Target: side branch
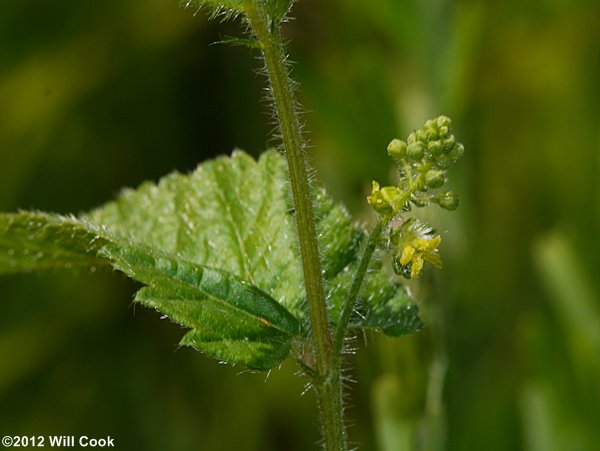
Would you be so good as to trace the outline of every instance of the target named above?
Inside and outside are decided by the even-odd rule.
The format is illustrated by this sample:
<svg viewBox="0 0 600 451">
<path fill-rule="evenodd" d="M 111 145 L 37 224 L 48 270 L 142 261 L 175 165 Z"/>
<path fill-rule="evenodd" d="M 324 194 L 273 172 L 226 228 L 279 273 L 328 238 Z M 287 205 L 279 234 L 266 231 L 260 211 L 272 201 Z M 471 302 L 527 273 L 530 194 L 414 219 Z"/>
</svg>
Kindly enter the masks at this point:
<svg viewBox="0 0 600 451">
<path fill-rule="evenodd" d="M 359 293 L 367 273 L 369 265 L 384 227 L 383 222 L 379 222 L 373 230 L 366 245 L 357 270 L 354 276 L 352 287 L 344 304 L 342 310 L 335 332 L 333 354 L 336 359 L 340 359 L 342 354 L 343 344 L 347 331 L 349 323 L 357 301 Z M 340 362 L 336 362 L 338 367 Z"/>
</svg>

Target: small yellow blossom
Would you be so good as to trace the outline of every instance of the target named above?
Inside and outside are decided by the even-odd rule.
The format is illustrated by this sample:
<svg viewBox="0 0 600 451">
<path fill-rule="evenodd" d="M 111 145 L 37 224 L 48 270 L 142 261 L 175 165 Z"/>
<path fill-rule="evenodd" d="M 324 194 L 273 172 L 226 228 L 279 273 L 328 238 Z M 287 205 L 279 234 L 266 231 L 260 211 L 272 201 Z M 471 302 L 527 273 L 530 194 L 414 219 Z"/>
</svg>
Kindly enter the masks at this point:
<svg viewBox="0 0 600 451">
<path fill-rule="evenodd" d="M 400 188 L 393 186 L 386 186 L 381 188 L 378 182 L 373 181 L 372 191 L 371 195 L 367 199 L 375 211 L 385 218 L 391 218 L 399 211 L 402 205 L 398 205 L 398 201 L 402 196 L 403 192 Z"/>
<path fill-rule="evenodd" d="M 413 219 L 410 219 L 396 230 L 394 242 L 396 246 L 397 252 L 395 259 L 395 266 L 396 272 L 410 278 L 417 278 L 420 274 L 426 262 L 438 268 L 442 268 L 442 261 L 438 252 L 438 248 L 441 242 L 441 235 L 431 236 L 430 230 Z"/>
<path fill-rule="evenodd" d="M 411 245 L 406 245 L 402 251 L 401 257 L 400 260 L 400 264 L 404 265 L 408 265 L 413 259 L 416 249 Z"/>
<path fill-rule="evenodd" d="M 429 263 L 438 268 L 442 268 L 442 261 L 438 252 L 438 247 L 441 242 L 441 236 L 438 235 L 430 239 L 422 238 L 417 238 L 406 244 L 402 250 L 400 256 L 399 263 L 403 266 L 407 267 L 411 264 L 410 273 L 410 278 L 417 278 L 422 270 L 425 262 Z"/>
</svg>

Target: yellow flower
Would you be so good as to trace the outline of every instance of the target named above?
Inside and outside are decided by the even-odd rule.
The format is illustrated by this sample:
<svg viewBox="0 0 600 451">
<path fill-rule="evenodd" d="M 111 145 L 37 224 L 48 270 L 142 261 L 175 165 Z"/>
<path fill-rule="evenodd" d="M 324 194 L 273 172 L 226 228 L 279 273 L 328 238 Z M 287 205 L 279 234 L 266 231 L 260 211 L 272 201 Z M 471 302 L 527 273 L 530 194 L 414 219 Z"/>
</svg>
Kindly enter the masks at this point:
<svg viewBox="0 0 600 451">
<path fill-rule="evenodd" d="M 396 231 L 397 235 L 396 240 L 398 252 L 394 260 L 396 272 L 410 278 L 417 278 L 420 274 L 426 262 L 438 268 L 442 268 L 442 261 L 438 251 L 438 248 L 441 242 L 441 236 L 428 236 L 430 230 L 413 220 L 410 220 L 405 223 Z"/>
<path fill-rule="evenodd" d="M 402 197 L 403 191 L 397 187 L 391 186 L 386 186 L 381 188 L 378 182 L 373 181 L 372 191 L 371 195 L 367 199 L 375 211 L 385 218 L 392 218 L 400 209 L 403 205 L 398 205 L 398 201 Z"/>
</svg>

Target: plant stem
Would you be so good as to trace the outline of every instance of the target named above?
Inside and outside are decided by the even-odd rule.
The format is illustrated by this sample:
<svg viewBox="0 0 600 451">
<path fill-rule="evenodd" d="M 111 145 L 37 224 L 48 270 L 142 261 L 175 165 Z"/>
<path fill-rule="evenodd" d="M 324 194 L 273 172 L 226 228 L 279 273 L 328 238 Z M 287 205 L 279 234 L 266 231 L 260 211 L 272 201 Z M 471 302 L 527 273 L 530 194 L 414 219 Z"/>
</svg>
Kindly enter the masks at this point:
<svg viewBox="0 0 600 451">
<path fill-rule="evenodd" d="M 334 338 L 333 353 L 334 359 L 338 359 L 333 363 L 339 367 L 343 348 L 343 344 L 347 331 L 352 313 L 355 307 L 360 290 L 367 273 L 368 267 L 380 237 L 383 230 L 389 226 L 391 219 L 378 222 L 372 231 L 368 241 L 366 245 L 357 270 L 354 277 L 352 286 L 348 296 L 343 306 L 335 332 Z M 410 167 L 406 165 L 405 170 L 409 175 L 410 186 L 399 200 L 397 201 L 398 205 L 405 205 L 413 194 L 420 186 L 412 185 L 412 177 L 410 177 Z"/>
<path fill-rule="evenodd" d="M 344 341 L 349 325 L 352 313 L 353 312 L 372 257 L 382 232 L 388 227 L 392 219 L 387 220 L 378 222 L 370 234 L 369 239 L 366 245 L 357 270 L 354 277 L 352 286 L 348 296 L 345 301 L 334 335 L 333 355 L 336 360 L 334 363 L 340 369 Z M 398 201 L 398 205 L 405 205 L 413 194 L 419 187 L 413 184 L 410 175 L 410 167 L 406 165 L 405 170 L 409 176 L 410 186 Z"/>
<path fill-rule="evenodd" d="M 294 100 L 286 66 L 284 52 L 278 35 L 269 32 L 266 25 L 267 21 L 266 15 L 256 1 L 248 1 L 247 17 L 256 34 L 264 57 L 275 104 L 275 108 L 286 154 L 295 210 L 309 311 L 318 372 L 324 377 L 327 373 L 327 363 L 330 346 L 330 336 L 323 282 L 309 182 L 299 121 L 296 113 Z"/>
<path fill-rule="evenodd" d="M 325 451 L 347 451 L 347 438 L 344 420 L 344 409 L 342 393 L 341 372 L 339 367 L 332 367 L 329 377 L 320 384 L 315 386 L 320 414 L 324 445 Z"/>
<path fill-rule="evenodd" d="M 333 356 L 323 279 L 306 161 L 304 155 L 304 143 L 296 110 L 292 87 L 285 61 L 285 55 L 278 28 L 269 32 L 269 19 L 261 3 L 256 0 L 246 0 L 244 4 L 245 14 L 262 50 L 270 83 L 287 162 L 296 215 L 297 224 L 312 338 L 312 344 L 318 377 L 312 379 L 317 394 L 325 445 L 327 451 L 343 451 L 347 449 L 343 410 L 341 378 L 339 365 L 334 364 L 338 359 Z"/>
<path fill-rule="evenodd" d="M 357 270 L 354 277 L 352 286 L 348 296 L 342 308 L 342 311 L 335 332 L 333 354 L 336 359 L 341 359 L 344 341 L 347 331 L 352 313 L 355 307 L 358 296 L 367 272 L 370 261 L 375 250 L 380 236 L 384 228 L 383 222 L 379 222 L 373 230 L 366 245 Z"/>
</svg>

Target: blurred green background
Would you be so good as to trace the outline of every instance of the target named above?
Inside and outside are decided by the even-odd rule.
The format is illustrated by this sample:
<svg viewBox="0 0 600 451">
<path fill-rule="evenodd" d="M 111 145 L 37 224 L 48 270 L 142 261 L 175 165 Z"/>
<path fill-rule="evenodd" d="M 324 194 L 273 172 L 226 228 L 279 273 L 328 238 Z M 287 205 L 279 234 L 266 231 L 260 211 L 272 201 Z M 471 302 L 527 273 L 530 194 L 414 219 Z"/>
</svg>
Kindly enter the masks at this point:
<svg viewBox="0 0 600 451">
<path fill-rule="evenodd" d="M 421 301 L 428 326 L 419 336 L 395 340 L 371 336 L 356 341 L 357 353 L 351 360 L 350 440 L 365 450 L 479 450 L 584 451 L 600 449 L 600 236 L 600 26 L 600 3 L 591 0 L 471 1 L 413 0 L 303 0 L 294 7 L 295 20 L 285 26 L 305 114 L 312 162 L 329 190 L 363 221 L 371 219 L 365 200 L 372 178 L 385 182 L 391 174 L 385 147 L 392 137 L 404 137 L 426 119 L 443 113 L 453 118 L 455 132 L 466 147 L 465 159 L 452 171 L 451 187 L 461 195 L 461 208 L 454 213 L 428 211 L 429 218 L 443 234 L 444 271 L 431 272 L 411 287 Z M 116 196 L 122 186 L 133 186 L 175 170 L 187 172 L 206 159 L 241 146 L 256 156 L 270 143 L 271 120 L 265 112 L 257 55 L 244 48 L 210 44 L 239 31 L 238 23 L 209 22 L 203 12 L 179 8 L 177 0 L 4 1 L 0 2 L 0 210 L 33 209 L 63 212 L 82 212 Z M 308 450 L 319 440 L 314 399 L 290 363 L 266 376 L 224 366 L 176 344 L 184 332 L 152 311 L 130 304 L 136 285 L 117 273 L 20 275 L 0 278 L 0 435 L 112 435 L 119 450 Z"/>
</svg>

